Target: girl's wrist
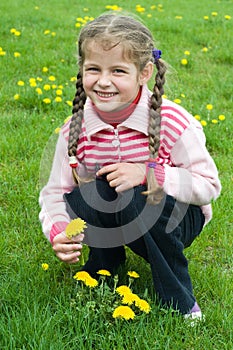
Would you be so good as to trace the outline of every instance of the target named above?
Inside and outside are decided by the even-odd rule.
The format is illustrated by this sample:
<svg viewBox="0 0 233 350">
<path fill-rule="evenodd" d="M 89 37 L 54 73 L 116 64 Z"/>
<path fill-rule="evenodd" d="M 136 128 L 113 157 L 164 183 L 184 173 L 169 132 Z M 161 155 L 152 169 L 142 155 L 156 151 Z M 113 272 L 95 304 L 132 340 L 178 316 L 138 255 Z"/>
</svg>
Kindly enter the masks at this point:
<svg viewBox="0 0 233 350">
<path fill-rule="evenodd" d="M 53 241 L 55 237 L 56 236 L 62 232 L 65 231 L 66 226 L 67 228 L 68 222 L 65 222 L 61 221 L 59 222 L 58 222 L 52 225 L 50 232 L 50 241 L 52 245 L 53 243 Z"/>
<path fill-rule="evenodd" d="M 154 160 L 153 159 L 149 159 L 149 160 L 145 162 L 146 167 L 145 174 L 143 181 L 142 180 L 141 185 L 145 185 L 147 182 L 147 177 L 149 169 L 152 168 L 154 169 L 154 174 L 158 183 L 159 186 L 162 187 L 164 183 L 165 177 L 165 171 L 163 166 L 159 164 Z"/>
</svg>

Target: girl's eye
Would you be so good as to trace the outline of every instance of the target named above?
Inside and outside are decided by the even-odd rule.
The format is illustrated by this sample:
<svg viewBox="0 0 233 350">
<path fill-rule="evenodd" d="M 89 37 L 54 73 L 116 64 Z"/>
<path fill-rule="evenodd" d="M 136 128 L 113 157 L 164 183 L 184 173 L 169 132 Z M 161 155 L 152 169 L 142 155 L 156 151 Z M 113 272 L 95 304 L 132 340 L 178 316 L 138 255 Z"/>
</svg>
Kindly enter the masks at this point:
<svg viewBox="0 0 233 350">
<path fill-rule="evenodd" d="M 127 73 L 122 69 L 116 69 L 115 68 L 114 73 L 121 74 Z"/>
<path fill-rule="evenodd" d="M 100 70 L 96 67 L 90 67 L 85 69 L 87 70 L 85 71 L 92 71 L 97 72 Z"/>
</svg>

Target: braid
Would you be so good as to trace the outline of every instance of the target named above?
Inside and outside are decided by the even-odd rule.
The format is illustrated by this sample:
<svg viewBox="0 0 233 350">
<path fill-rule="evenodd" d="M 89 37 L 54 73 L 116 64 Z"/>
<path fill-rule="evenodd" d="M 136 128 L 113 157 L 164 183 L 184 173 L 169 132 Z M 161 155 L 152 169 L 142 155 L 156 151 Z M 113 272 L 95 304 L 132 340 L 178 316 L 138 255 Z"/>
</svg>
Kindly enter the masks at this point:
<svg viewBox="0 0 233 350">
<path fill-rule="evenodd" d="M 78 141 L 81 130 L 82 121 L 83 117 L 83 110 L 86 99 L 86 95 L 84 89 L 83 90 L 82 77 L 80 71 L 77 76 L 76 87 L 76 93 L 73 102 L 72 116 L 70 126 L 68 144 L 68 155 L 71 156 L 76 156 Z M 73 167 L 72 170 L 75 182 L 78 183 L 80 182 L 76 171 Z"/>
<path fill-rule="evenodd" d="M 153 89 L 153 93 L 151 97 L 150 117 L 148 130 L 149 136 L 149 144 L 150 158 L 155 159 L 158 155 L 158 151 L 160 143 L 160 137 L 161 115 L 162 96 L 164 93 L 164 88 L 166 67 L 162 60 L 158 58 L 155 62 L 157 68 L 157 72 L 155 78 L 155 84 Z M 152 204 L 156 204 L 160 202 L 163 196 L 163 191 L 158 184 L 155 177 L 153 168 L 149 168 L 147 176 L 147 180 L 148 188 L 146 192 L 142 192 L 147 195 L 148 195 L 147 199 L 148 203 Z"/>
</svg>

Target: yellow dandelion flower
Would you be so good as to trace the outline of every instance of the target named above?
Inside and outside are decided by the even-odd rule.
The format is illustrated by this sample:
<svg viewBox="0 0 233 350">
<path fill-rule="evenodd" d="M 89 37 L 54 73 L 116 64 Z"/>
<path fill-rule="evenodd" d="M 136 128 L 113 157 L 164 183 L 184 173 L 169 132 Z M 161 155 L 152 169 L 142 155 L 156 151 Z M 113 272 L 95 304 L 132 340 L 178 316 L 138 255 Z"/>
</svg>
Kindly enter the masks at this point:
<svg viewBox="0 0 233 350">
<path fill-rule="evenodd" d="M 205 46 L 203 49 L 202 47 L 202 52 L 207 52 L 208 50 L 207 46 L 206 48 Z"/>
<path fill-rule="evenodd" d="M 72 107 L 73 104 L 72 101 L 66 101 L 67 105 L 71 107 Z"/>
<path fill-rule="evenodd" d="M 204 18 L 203 16 L 204 20 L 209 20 L 209 16 L 204 16 Z"/>
<path fill-rule="evenodd" d="M 48 84 L 45 84 L 43 87 L 43 88 L 45 91 L 49 91 L 51 88 L 52 87 Z"/>
<path fill-rule="evenodd" d="M 20 96 L 19 94 L 15 94 L 14 96 L 14 100 L 19 100 Z"/>
<path fill-rule="evenodd" d="M 190 55 L 190 51 L 187 50 L 185 51 L 184 52 L 185 55 Z"/>
<path fill-rule="evenodd" d="M 145 300 L 139 298 L 139 299 L 135 301 L 135 306 L 139 308 L 142 311 L 146 313 L 149 313 L 151 309 L 151 308 L 148 302 Z"/>
<path fill-rule="evenodd" d="M 61 129 L 60 127 L 57 127 L 54 131 L 55 134 L 59 134 L 59 133 Z"/>
<path fill-rule="evenodd" d="M 181 100 L 178 98 L 176 99 L 173 100 L 173 101 L 178 104 L 181 104 Z"/>
<path fill-rule="evenodd" d="M 139 278 L 140 277 L 138 273 L 134 271 L 128 271 L 127 275 L 130 277 L 135 278 Z"/>
<path fill-rule="evenodd" d="M 6 55 L 6 51 L 1 50 L 0 52 L 0 56 L 5 56 Z"/>
<path fill-rule="evenodd" d="M 118 307 L 114 310 L 113 315 L 112 313 L 113 318 L 122 318 L 126 320 L 133 319 L 134 319 L 135 315 L 134 311 L 128 306 L 120 306 Z"/>
<path fill-rule="evenodd" d="M 102 269 L 98 271 L 97 274 L 99 274 L 105 276 L 111 276 L 111 273 L 107 270 Z"/>
<path fill-rule="evenodd" d="M 10 31 L 10 33 L 14 34 L 16 32 L 16 28 L 11 28 Z"/>
<path fill-rule="evenodd" d="M 208 123 L 204 120 L 201 120 L 200 122 L 202 126 L 206 126 L 207 124 Z"/>
<path fill-rule="evenodd" d="M 50 32 L 50 30 L 45 30 L 44 33 L 44 35 L 48 35 Z"/>
<path fill-rule="evenodd" d="M 95 279 L 91 277 L 89 278 L 87 278 L 84 282 L 86 286 L 90 288 L 94 288 L 98 286 L 98 281 Z"/>
<path fill-rule="evenodd" d="M 215 17 L 219 14 L 217 12 L 213 12 L 210 14 L 214 17 Z"/>
<path fill-rule="evenodd" d="M 162 98 L 167 99 L 168 98 L 166 94 L 164 94 L 163 93 Z"/>
<path fill-rule="evenodd" d="M 218 120 L 216 119 L 212 119 L 212 121 L 210 121 L 214 124 L 217 124 L 218 122 Z"/>
<path fill-rule="evenodd" d="M 140 299 L 136 294 L 132 293 L 127 293 L 123 296 L 122 301 L 123 304 L 131 305 L 139 299 Z"/>
<path fill-rule="evenodd" d="M 51 99 L 49 98 L 44 98 L 43 101 L 45 104 L 50 104 L 51 103 Z"/>
<path fill-rule="evenodd" d="M 40 77 L 37 77 L 36 80 L 40 82 L 44 80 Z"/>
<path fill-rule="evenodd" d="M 218 119 L 221 121 L 225 120 L 225 115 L 220 115 L 219 114 Z"/>
<path fill-rule="evenodd" d="M 59 103 L 62 102 L 62 98 L 60 96 L 56 96 L 58 97 L 55 97 L 55 102 Z"/>
<path fill-rule="evenodd" d="M 77 28 L 81 27 L 81 23 L 77 22 L 75 24 L 76 29 Z"/>
<path fill-rule="evenodd" d="M 188 64 L 188 60 L 186 58 L 182 58 L 184 59 L 181 59 L 181 64 L 183 65 L 187 65 Z"/>
<path fill-rule="evenodd" d="M 77 219 L 72 220 L 67 226 L 65 230 L 66 236 L 70 239 L 74 236 L 75 236 L 85 231 L 84 230 L 86 227 L 87 229 L 86 222 L 80 218 L 75 218 Z"/>
<path fill-rule="evenodd" d="M 140 6 L 141 5 L 137 5 L 136 7 L 136 11 L 140 13 L 144 13 L 145 12 L 145 8 Z"/>
<path fill-rule="evenodd" d="M 121 296 L 124 296 L 125 294 L 132 293 L 131 289 L 127 286 L 125 285 L 121 285 L 123 286 L 120 286 L 116 288 L 116 292 Z"/>
<path fill-rule="evenodd" d="M 55 84 L 53 84 L 51 85 L 52 89 L 56 89 L 57 87 L 57 85 Z"/>
<path fill-rule="evenodd" d="M 223 17 L 227 20 L 230 20 L 231 18 L 231 16 L 230 15 L 226 15 Z"/>
<path fill-rule="evenodd" d="M 90 274 L 88 272 L 84 271 L 80 271 L 76 273 L 73 277 L 75 279 L 79 281 L 87 281 L 85 280 L 91 278 Z"/>
<path fill-rule="evenodd" d="M 152 10 L 156 9 L 156 5 L 153 5 L 149 8 Z"/>
<path fill-rule="evenodd" d="M 47 73 L 49 69 L 47 67 L 43 67 L 42 70 L 42 72 L 46 73 L 46 71 Z"/>
<path fill-rule="evenodd" d="M 51 77 L 50 75 L 48 79 L 51 81 L 55 81 L 56 80 L 55 76 L 51 75 Z"/>
<path fill-rule="evenodd" d="M 51 32 L 51 36 L 54 36 L 52 37 L 56 36 L 56 32 Z"/>
<path fill-rule="evenodd" d="M 24 81 L 21 80 L 17 82 L 17 85 L 20 86 L 24 86 L 25 85 Z"/>
<path fill-rule="evenodd" d="M 63 93 L 64 92 L 60 89 L 57 89 L 56 91 L 56 95 L 61 96 Z"/>
<path fill-rule="evenodd" d="M 147 14 L 147 17 L 150 18 L 153 16 L 151 14 Z"/>
<path fill-rule="evenodd" d="M 31 88 L 32 87 L 36 87 L 37 85 L 36 81 L 34 81 L 30 83 Z"/>
<path fill-rule="evenodd" d="M 194 118 L 197 120 L 201 120 L 201 116 L 199 115 L 194 115 Z"/>
<path fill-rule="evenodd" d="M 21 34 L 21 32 L 17 30 L 14 32 L 15 37 L 16 36 L 20 36 Z"/>
<path fill-rule="evenodd" d="M 50 266 L 46 263 L 42 263 L 42 265 L 41 266 L 44 271 L 47 271 L 49 267 Z"/>
<path fill-rule="evenodd" d="M 71 77 L 70 80 L 72 82 L 76 82 L 76 78 L 77 79 L 74 75 L 74 77 Z"/>
<path fill-rule="evenodd" d="M 175 19 L 181 20 L 183 17 L 178 15 L 174 17 L 176 18 Z"/>
<path fill-rule="evenodd" d="M 182 93 L 181 96 L 183 98 L 187 97 L 186 96 L 186 95 Z"/>
<path fill-rule="evenodd" d="M 39 88 L 36 88 L 35 92 L 36 91 L 38 95 L 41 95 L 42 93 L 42 89 L 38 87 Z"/>
<path fill-rule="evenodd" d="M 210 111 L 211 110 L 213 109 L 213 105 L 211 104 L 207 104 L 206 107 L 206 109 Z"/>
<path fill-rule="evenodd" d="M 22 55 L 18 52 L 14 52 L 14 57 L 17 58 L 21 56 Z"/>
</svg>

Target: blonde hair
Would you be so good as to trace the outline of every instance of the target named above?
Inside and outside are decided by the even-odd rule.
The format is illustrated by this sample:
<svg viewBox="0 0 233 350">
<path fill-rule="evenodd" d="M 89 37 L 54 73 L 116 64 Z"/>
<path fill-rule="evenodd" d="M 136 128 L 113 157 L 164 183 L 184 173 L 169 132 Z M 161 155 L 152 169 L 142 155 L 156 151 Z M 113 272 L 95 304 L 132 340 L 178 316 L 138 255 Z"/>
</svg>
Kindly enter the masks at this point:
<svg viewBox="0 0 233 350">
<path fill-rule="evenodd" d="M 150 60 L 155 63 L 157 70 L 155 77 L 155 83 L 152 92 L 149 115 L 150 115 L 148 128 L 149 138 L 149 147 L 150 157 L 154 160 L 157 156 L 160 143 L 160 134 L 161 112 L 162 96 L 164 92 L 164 88 L 166 67 L 165 63 L 159 58 L 155 60 L 152 55 L 152 51 L 155 45 L 151 32 L 140 21 L 136 20 L 132 17 L 119 14 L 106 13 L 98 17 L 84 26 L 80 32 L 78 44 L 78 54 L 79 70 L 76 83 L 76 93 L 73 101 L 73 105 L 68 144 L 68 152 L 69 156 L 76 156 L 78 140 L 80 135 L 83 116 L 83 112 L 86 96 L 82 82 L 82 71 L 86 53 L 90 42 L 94 40 L 100 42 L 103 48 L 107 50 L 120 44 L 123 46 L 123 53 L 125 57 L 135 64 L 140 73 Z M 147 181 L 147 191 L 143 192 L 147 197 L 147 201 L 151 204 L 156 204 L 161 200 L 163 193 L 156 180 L 153 168 L 148 168 Z M 73 175 L 76 182 L 80 184 L 81 180 L 73 167 Z"/>
</svg>

